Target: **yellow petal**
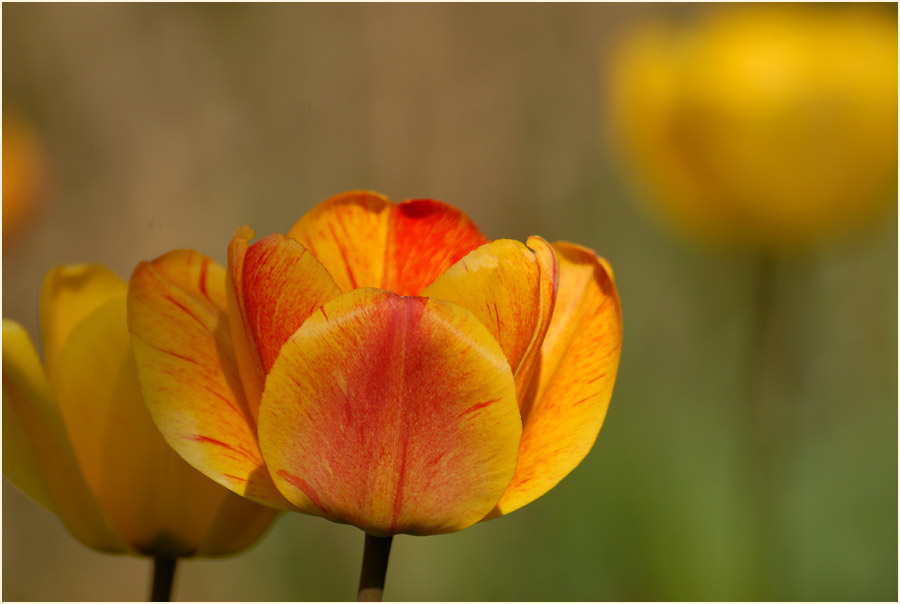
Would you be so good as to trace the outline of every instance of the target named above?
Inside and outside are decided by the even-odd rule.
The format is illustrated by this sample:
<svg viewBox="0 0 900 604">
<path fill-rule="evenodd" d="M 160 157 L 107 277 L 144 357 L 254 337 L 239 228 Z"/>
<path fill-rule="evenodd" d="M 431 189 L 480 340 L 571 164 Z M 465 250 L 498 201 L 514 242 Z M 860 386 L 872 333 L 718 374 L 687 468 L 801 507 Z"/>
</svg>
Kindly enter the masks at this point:
<svg viewBox="0 0 900 604">
<path fill-rule="evenodd" d="M 4 319 L 3 324 L 3 471 L 14 483 L 56 513 L 72 534 L 86 545 L 100 551 L 124 553 L 129 551 L 128 547 L 106 519 L 83 477 L 71 447 L 60 416 L 35 350 L 26 332 L 15 322 Z"/>
<path fill-rule="evenodd" d="M 48 370 L 54 365 L 56 355 L 64 343 L 73 327 L 92 311 L 107 301 L 124 293 L 127 286 L 121 279 L 108 269 L 99 265 L 77 264 L 54 267 L 47 275 L 43 283 L 41 295 L 40 322 L 44 360 Z"/>
<path fill-rule="evenodd" d="M 438 300 L 398 296 L 382 290 L 359 289 L 333 299 L 312 315 L 284 346 L 269 375 L 260 410 L 260 441 L 265 459 L 279 489 L 302 510 L 354 525 L 376 536 L 398 533 L 432 534 L 458 531 L 476 522 L 492 509 L 512 477 L 521 430 L 513 377 L 498 343 L 473 315 L 459 306 Z"/>
<path fill-rule="evenodd" d="M 222 502 L 208 531 L 205 539 L 198 551 L 198 555 L 209 556 L 228 554 L 241 551 L 254 544 L 269 528 L 280 512 L 278 509 L 259 505 L 235 494 L 228 492 Z"/>
<path fill-rule="evenodd" d="M 622 342 L 622 318 L 618 295 L 607 263 L 592 251 L 569 243 L 554 243 L 559 269 L 559 286 L 553 315 L 540 352 L 540 364 L 523 407 L 523 434 L 516 475 L 491 517 L 511 512 L 543 495 L 578 465 L 592 447 L 604 420 L 615 380 Z"/>
<path fill-rule="evenodd" d="M 297 241 L 276 234 L 264 238 L 252 245 L 247 245 L 255 233 L 246 225 L 237 231 L 229 247 L 229 316 L 238 361 L 246 391 L 252 394 L 249 401 L 251 410 L 256 414 L 266 374 L 271 367 L 281 347 L 311 313 L 323 303 L 339 295 L 341 291 L 319 261 Z"/>
<path fill-rule="evenodd" d="M 445 272 L 423 291 L 422 295 L 452 302 L 470 311 L 480 320 L 499 343 L 516 378 L 517 390 L 522 399 L 530 377 L 538 349 L 548 326 L 554 302 L 556 286 L 556 262 L 552 249 L 543 239 L 533 238 L 529 241 L 538 250 L 537 254 L 521 243 L 513 240 L 499 240 L 486 244 L 471 252 Z"/>
<path fill-rule="evenodd" d="M 437 277 L 464 256 L 487 241 L 472 221 L 457 208 L 434 200 L 409 200 L 396 205 L 377 193 L 354 191 L 336 196 L 320 204 L 298 221 L 288 234 L 312 252 L 326 268 L 342 291 L 363 287 L 378 287 L 406 295 L 417 295 Z"/>
<path fill-rule="evenodd" d="M 17 413 L 14 405 L 8 400 L 9 390 L 6 385 L 8 381 L 7 375 L 4 379 L 2 421 L 3 474 L 23 492 L 52 513 L 56 513 L 52 499 L 42 475 L 39 462 L 32 450 L 32 444 L 29 439 L 26 427 Z M 4 372 L 8 371 L 4 364 Z"/>
<path fill-rule="evenodd" d="M 125 292 L 97 309 L 75 326 L 60 352 L 50 378 L 71 443 L 83 473 L 99 503 L 119 532 L 134 549 L 148 555 L 190 556 L 198 551 L 222 502 L 229 492 L 194 469 L 169 447 L 154 424 L 141 395 L 126 320 Z"/>
<path fill-rule="evenodd" d="M 290 507 L 273 485 L 259 451 L 254 420 L 243 393 L 234 354 L 225 307 L 225 273 L 222 267 L 197 252 L 178 250 L 169 253 L 150 263 L 141 263 L 135 270 L 129 287 L 128 319 L 143 395 L 154 421 L 170 445 L 189 463 L 217 482 L 239 494 L 264 504 L 276 507 Z"/>
</svg>

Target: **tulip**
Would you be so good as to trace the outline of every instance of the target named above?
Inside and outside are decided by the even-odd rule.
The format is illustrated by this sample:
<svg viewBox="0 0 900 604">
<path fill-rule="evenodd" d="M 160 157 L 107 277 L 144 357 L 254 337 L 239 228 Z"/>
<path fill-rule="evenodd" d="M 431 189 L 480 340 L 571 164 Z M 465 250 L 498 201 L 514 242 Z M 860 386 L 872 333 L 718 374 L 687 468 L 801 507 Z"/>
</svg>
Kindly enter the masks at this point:
<svg viewBox="0 0 900 604">
<path fill-rule="evenodd" d="M 836 6 L 780 4 L 719 6 L 681 22 L 644 24 L 625 34 L 611 64 L 610 124 L 632 180 L 660 214 L 696 239 L 722 247 L 780 252 L 812 247 L 827 239 L 856 230 L 896 202 L 897 164 L 897 13 L 868 5 Z"/>
<path fill-rule="evenodd" d="M 328 199 L 299 220 L 286 236 L 270 235 L 250 244 L 255 232 L 245 226 L 237 230 L 228 249 L 227 270 L 195 251 L 178 250 L 137 266 L 130 282 L 128 314 L 141 383 L 150 412 L 170 445 L 199 470 L 240 495 L 271 507 L 298 511 L 357 526 L 367 533 L 367 549 L 398 533 L 426 535 L 458 531 L 482 520 L 507 514 L 542 496 L 578 465 L 593 444 L 603 423 L 614 383 L 621 344 L 621 312 L 610 266 L 592 251 L 570 243 L 549 244 L 542 239 L 488 241 L 469 218 L 454 207 L 427 199 L 395 204 L 372 192 L 351 192 Z"/>
<path fill-rule="evenodd" d="M 796 4 L 716 5 L 677 22 L 645 23 L 626 33 L 611 63 L 610 124 L 633 180 L 645 188 L 645 197 L 670 223 L 703 244 L 756 256 L 754 304 L 748 335 L 746 391 L 733 397 L 744 405 L 742 425 L 750 448 L 746 476 L 750 537 L 734 547 L 748 547 L 745 567 L 754 576 L 748 600 L 781 600 L 772 580 L 783 570 L 775 564 L 785 545 L 776 538 L 783 520 L 777 494 L 782 449 L 797 439 L 783 419 L 798 412 L 769 395 L 773 368 L 784 365 L 785 329 L 777 314 L 783 306 L 778 276 L 780 260 L 788 253 L 813 252 L 837 237 L 858 231 L 897 201 L 897 6 Z M 816 292 L 808 292 L 802 307 L 810 311 L 821 301 Z M 800 291 L 792 286 L 794 300 Z"/>
<path fill-rule="evenodd" d="M 26 331 L 14 321 L 3 319 L 3 473 L 22 491 L 57 515 L 76 539 L 100 552 L 153 557 L 156 561 L 155 600 L 168 595 L 177 557 L 225 555 L 250 547 L 272 523 L 278 511 L 255 504 L 214 483 L 186 463 L 165 442 L 153 422 L 141 395 L 126 322 L 126 284 L 105 268 L 95 265 L 71 265 L 54 268 L 44 280 L 40 308 L 43 366 Z"/>
</svg>

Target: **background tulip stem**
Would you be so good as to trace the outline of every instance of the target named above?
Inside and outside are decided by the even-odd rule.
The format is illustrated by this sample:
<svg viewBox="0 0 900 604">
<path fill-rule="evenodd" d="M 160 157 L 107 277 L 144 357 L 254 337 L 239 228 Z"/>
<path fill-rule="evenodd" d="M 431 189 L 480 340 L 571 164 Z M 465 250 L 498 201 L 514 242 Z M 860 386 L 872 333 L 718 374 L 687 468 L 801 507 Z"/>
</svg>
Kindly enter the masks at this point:
<svg viewBox="0 0 900 604">
<path fill-rule="evenodd" d="M 769 370 L 770 356 L 777 350 L 777 334 L 774 329 L 775 275 L 775 259 L 769 255 L 762 255 L 758 264 L 757 287 L 751 338 L 749 374 L 749 399 L 752 424 L 757 433 L 755 445 L 765 448 L 768 437 L 767 425 L 770 419 L 771 409 L 771 398 L 769 394 Z"/>
<path fill-rule="evenodd" d="M 372 601 L 378 602 L 382 601 L 388 563 L 393 536 L 383 537 L 376 537 L 366 533 L 357 602 Z"/>
<path fill-rule="evenodd" d="M 150 601 L 155 602 L 166 602 L 170 601 L 176 568 L 177 558 L 164 556 L 158 556 L 154 558 L 153 569 L 153 574 Z"/>
<path fill-rule="evenodd" d="M 748 419 L 750 467 L 748 474 L 748 486 L 755 524 L 751 546 L 751 583 L 756 591 L 748 596 L 751 600 L 767 600 L 774 597 L 773 572 L 777 564 L 776 557 L 779 550 L 776 540 L 779 533 L 777 512 L 772 495 L 776 490 L 776 465 L 779 452 L 781 417 L 773 403 L 773 388 L 781 352 L 780 331 L 776 314 L 776 278 L 777 260 L 771 255 L 763 254 L 758 261 L 757 288 L 750 346 L 748 400 Z"/>
</svg>

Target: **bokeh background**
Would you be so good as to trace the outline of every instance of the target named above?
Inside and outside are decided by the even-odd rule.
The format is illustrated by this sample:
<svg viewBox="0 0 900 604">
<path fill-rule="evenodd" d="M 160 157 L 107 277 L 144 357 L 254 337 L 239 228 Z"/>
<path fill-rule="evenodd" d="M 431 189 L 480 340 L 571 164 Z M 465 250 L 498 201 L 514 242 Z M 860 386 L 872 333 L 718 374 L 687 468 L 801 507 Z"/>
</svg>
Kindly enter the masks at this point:
<svg viewBox="0 0 900 604">
<path fill-rule="evenodd" d="M 99 261 L 126 278 L 135 264 L 177 247 L 192 247 L 224 263 L 226 245 L 237 226 L 248 223 L 259 233 L 284 232 L 314 204 L 345 189 L 375 189 L 395 200 L 429 196 L 456 204 L 472 216 L 488 237 L 567 239 L 593 247 L 614 266 L 626 322 L 620 372 L 607 421 L 591 454 L 547 496 L 508 516 L 448 536 L 395 538 L 386 595 L 395 600 L 897 600 L 897 332 L 897 240 L 896 167 L 879 213 L 857 229 L 786 254 L 709 246 L 657 219 L 611 116 L 609 79 L 625 36 L 650 22 L 689 24 L 716 7 L 637 5 L 274 5 L 4 4 L 2 8 L 4 154 L 3 313 L 37 334 L 38 291 L 44 274 L 57 263 Z M 354 598 L 364 536 L 356 529 L 310 517 L 287 515 L 251 551 L 229 559 L 187 561 L 180 566 L 174 598 L 185 600 L 337 600 Z M 101 555 L 81 547 L 51 515 L 3 480 L 3 600 L 141 600 L 147 595 L 149 565 L 146 560 Z M 896 48 L 897 7 L 872 8 L 893 29 Z M 7 134 L 25 130 L 21 156 L 7 150 Z M 896 150 L 897 118 L 881 129 Z"/>
</svg>

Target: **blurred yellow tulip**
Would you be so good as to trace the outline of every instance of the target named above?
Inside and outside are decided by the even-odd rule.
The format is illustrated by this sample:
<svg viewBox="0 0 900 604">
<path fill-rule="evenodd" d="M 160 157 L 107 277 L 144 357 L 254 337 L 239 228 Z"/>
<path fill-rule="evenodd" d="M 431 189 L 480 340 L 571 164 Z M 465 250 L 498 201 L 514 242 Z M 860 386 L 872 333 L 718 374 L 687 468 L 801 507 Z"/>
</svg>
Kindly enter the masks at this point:
<svg viewBox="0 0 900 604">
<path fill-rule="evenodd" d="M 190 466 L 169 448 L 153 423 L 141 395 L 126 322 L 126 284 L 102 266 L 72 265 L 53 269 L 44 280 L 41 303 L 43 366 L 26 331 L 14 321 L 3 319 L 3 472 L 15 485 L 57 515 L 75 537 L 91 548 L 110 553 L 127 553 L 171 559 L 188 556 L 230 554 L 252 545 L 266 530 L 278 512 L 249 501 L 212 482 Z"/>
<path fill-rule="evenodd" d="M 669 217 L 702 238 L 723 244 L 769 249 L 798 248 L 859 225 L 897 198 L 897 15 L 895 10 L 865 6 L 778 5 L 716 6 L 689 23 L 645 25 L 628 34 L 612 60 L 610 88 L 611 127 L 627 158 L 631 175 L 664 210 Z"/>
</svg>

